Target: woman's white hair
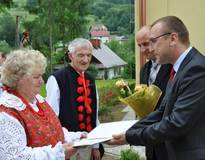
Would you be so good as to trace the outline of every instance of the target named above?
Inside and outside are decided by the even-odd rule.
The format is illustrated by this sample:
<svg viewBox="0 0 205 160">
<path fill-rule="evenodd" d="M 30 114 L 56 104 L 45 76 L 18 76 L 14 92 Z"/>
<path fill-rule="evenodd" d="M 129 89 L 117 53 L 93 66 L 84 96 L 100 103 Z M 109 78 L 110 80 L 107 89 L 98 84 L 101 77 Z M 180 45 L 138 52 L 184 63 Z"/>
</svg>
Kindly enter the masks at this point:
<svg viewBox="0 0 205 160">
<path fill-rule="evenodd" d="M 89 40 L 82 38 L 77 38 L 75 39 L 69 43 L 68 47 L 68 51 L 70 51 L 67 53 L 75 53 L 76 49 L 80 47 L 85 47 L 91 49 L 89 50 L 93 50 L 93 46 L 91 42 Z"/>
<path fill-rule="evenodd" d="M 44 55 L 40 52 L 36 50 L 33 50 L 26 49 L 22 50 L 18 50 L 14 51 L 9 54 L 8 55 L 2 66 L 1 81 L 5 86 L 15 89 L 19 80 L 24 76 L 33 74 L 33 73 L 36 68 L 40 69 L 44 74 L 47 64 L 46 59 Z"/>
</svg>

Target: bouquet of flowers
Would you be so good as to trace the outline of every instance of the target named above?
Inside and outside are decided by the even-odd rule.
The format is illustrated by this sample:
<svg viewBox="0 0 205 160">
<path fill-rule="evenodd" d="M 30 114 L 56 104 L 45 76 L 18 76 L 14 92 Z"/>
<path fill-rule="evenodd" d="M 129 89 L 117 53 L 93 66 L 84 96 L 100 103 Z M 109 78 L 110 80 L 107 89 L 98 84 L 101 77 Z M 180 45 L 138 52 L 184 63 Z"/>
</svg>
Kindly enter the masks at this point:
<svg viewBox="0 0 205 160">
<path fill-rule="evenodd" d="M 122 78 L 121 80 L 119 80 L 116 82 L 116 86 L 120 89 L 119 92 L 121 97 L 124 98 L 129 96 L 134 92 L 129 88 L 131 88 L 127 81 L 124 81 Z"/>
<path fill-rule="evenodd" d="M 153 85 L 148 86 L 144 84 L 135 85 L 135 87 L 131 87 L 128 83 L 122 79 L 116 82 L 117 89 L 118 88 L 119 88 L 120 98 L 119 96 L 120 101 L 129 106 L 134 110 L 138 118 L 140 119 L 144 117 L 148 114 L 154 110 L 160 97 L 162 93 L 160 89 L 157 86 Z"/>
</svg>

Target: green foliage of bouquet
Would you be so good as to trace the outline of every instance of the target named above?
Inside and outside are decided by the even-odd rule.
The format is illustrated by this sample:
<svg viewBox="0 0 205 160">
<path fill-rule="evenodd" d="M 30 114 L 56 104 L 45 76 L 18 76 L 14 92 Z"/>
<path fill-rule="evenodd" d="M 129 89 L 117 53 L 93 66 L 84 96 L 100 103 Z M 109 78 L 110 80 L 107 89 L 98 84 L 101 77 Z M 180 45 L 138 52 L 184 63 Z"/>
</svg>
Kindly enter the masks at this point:
<svg viewBox="0 0 205 160">
<path fill-rule="evenodd" d="M 125 98 L 133 94 L 134 92 L 134 88 L 135 84 L 134 83 L 130 84 L 126 81 L 122 79 L 119 80 L 115 82 L 117 83 L 115 84 L 119 90 L 119 94 L 121 98 Z"/>
</svg>

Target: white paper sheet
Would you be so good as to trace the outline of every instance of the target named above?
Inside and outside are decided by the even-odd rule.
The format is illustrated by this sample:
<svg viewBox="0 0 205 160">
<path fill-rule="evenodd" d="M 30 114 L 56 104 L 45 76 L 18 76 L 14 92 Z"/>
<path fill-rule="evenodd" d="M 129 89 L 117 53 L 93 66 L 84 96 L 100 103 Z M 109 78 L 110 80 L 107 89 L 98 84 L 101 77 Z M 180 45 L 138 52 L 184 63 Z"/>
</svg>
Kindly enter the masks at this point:
<svg viewBox="0 0 205 160">
<path fill-rule="evenodd" d="M 96 144 L 97 143 L 104 142 L 108 140 L 112 139 L 112 135 L 114 134 L 118 134 L 124 132 L 130 128 L 131 126 L 137 122 L 137 120 L 130 120 L 128 121 L 120 121 L 116 122 L 102 123 L 99 125 L 89 133 L 85 139 L 81 139 L 80 141 L 74 142 L 73 147 L 83 146 Z"/>
</svg>

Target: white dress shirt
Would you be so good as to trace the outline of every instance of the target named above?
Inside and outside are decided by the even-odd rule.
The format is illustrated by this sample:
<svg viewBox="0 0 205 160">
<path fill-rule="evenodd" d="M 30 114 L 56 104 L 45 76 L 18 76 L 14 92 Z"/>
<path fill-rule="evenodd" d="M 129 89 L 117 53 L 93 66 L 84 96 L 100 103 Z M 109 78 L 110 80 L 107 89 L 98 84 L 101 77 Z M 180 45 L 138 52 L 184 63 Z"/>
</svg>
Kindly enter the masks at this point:
<svg viewBox="0 0 205 160">
<path fill-rule="evenodd" d="M 149 78 L 148 83 L 149 81 L 149 85 L 153 84 L 155 81 L 158 73 L 161 67 L 162 66 L 155 61 L 151 60 L 152 64 L 150 71 Z"/>
<path fill-rule="evenodd" d="M 173 66 L 174 72 L 175 70 L 175 76 L 181 64 L 187 55 L 188 53 L 192 48 L 191 46 L 185 50 L 178 58 Z"/>
</svg>

